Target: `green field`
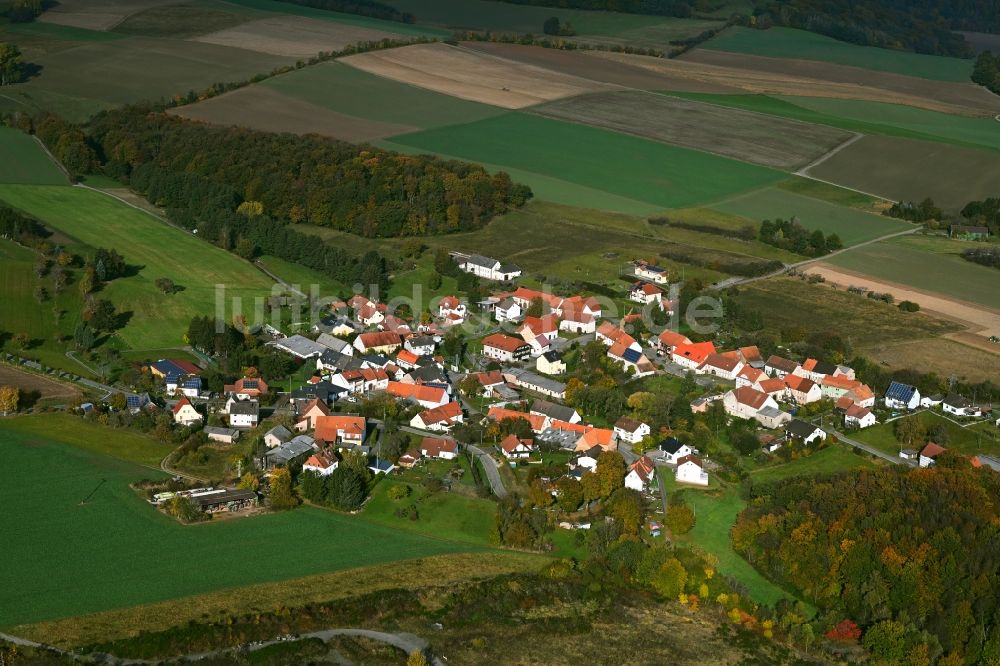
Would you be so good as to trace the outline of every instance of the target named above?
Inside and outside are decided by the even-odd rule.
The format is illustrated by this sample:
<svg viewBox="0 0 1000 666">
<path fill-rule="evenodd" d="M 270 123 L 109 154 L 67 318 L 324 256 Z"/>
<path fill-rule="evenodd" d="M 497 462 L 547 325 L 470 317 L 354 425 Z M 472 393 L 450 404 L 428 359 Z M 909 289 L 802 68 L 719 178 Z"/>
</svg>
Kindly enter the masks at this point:
<svg viewBox="0 0 1000 666">
<path fill-rule="evenodd" d="M 962 251 L 971 247 L 982 247 L 982 243 L 966 242 L 937 237 L 903 237 L 876 243 L 832 257 L 828 263 L 850 270 L 927 291 L 937 293 L 1000 310 L 1000 273 L 995 269 L 964 260 L 959 256 Z"/>
<path fill-rule="evenodd" d="M 273 0 L 226 0 L 226 4 L 242 8 L 246 10 L 255 10 L 272 13 L 306 17 L 390 32 L 394 32 L 404 35 L 434 37 L 450 37 L 451 31 L 428 26 L 416 25 L 393 21 L 387 21 L 358 15 L 325 10 Z"/>
<path fill-rule="evenodd" d="M 65 175 L 49 157 L 33 137 L 18 130 L 0 126 L 0 183 L 47 185 L 64 185 L 68 183 Z"/>
<path fill-rule="evenodd" d="M 786 462 L 758 468 L 750 471 L 750 477 L 755 484 L 778 481 L 797 476 L 817 474 L 826 474 L 860 468 L 871 468 L 875 466 L 873 462 L 856 454 L 844 445 L 832 444 L 810 455 Z"/>
<path fill-rule="evenodd" d="M 266 80 L 260 84 L 293 98 L 351 116 L 420 128 L 429 128 L 474 121 L 505 113 L 503 109 L 438 93 L 377 76 L 338 62 L 328 62 L 301 69 Z"/>
<path fill-rule="evenodd" d="M 548 119 L 524 113 L 511 113 L 477 122 L 394 137 L 392 142 L 428 152 L 439 153 L 502 166 L 550 178 L 557 177 L 583 187 L 664 208 L 691 206 L 772 184 L 784 177 L 780 172 L 693 150 L 658 143 L 606 130 Z M 523 179 L 529 185 L 534 185 L 531 179 Z"/>
<path fill-rule="evenodd" d="M 6 533 L 19 536 L 4 546 L 4 567 L 0 568 L 0 623 L 2 627 L 155 602 L 221 589 L 475 548 L 469 545 L 395 530 L 319 509 L 301 508 L 292 512 L 185 527 L 151 507 L 127 486 L 130 481 L 158 474 L 127 462 L 65 446 L 48 437 L 11 430 L 4 421 L 0 428 L 0 455 L 7 478 L 0 491 Z"/>
<path fill-rule="evenodd" d="M 99 294 L 114 302 L 120 312 L 132 312 L 131 319 L 117 334 L 133 350 L 179 346 L 191 318 L 196 315 L 212 315 L 216 310 L 216 285 L 225 285 L 227 315 L 232 315 L 232 297 L 240 297 L 243 312 L 253 314 L 253 297 L 270 295 L 273 282 L 249 264 L 233 255 L 101 193 L 82 188 L 44 186 L 0 185 L 0 200 L 33 215 L 55 229 L 91 247 L 113 247 L 121 253 L 129 265 L 142 266 L 137 275 L 117 279 L 107 285 Z M 155 287 L 155 279 L 166 276 L 185 289 L 171 296 L 163 294 Z"/>
<path fill-rule="evenodd" d="M 944 428 L 946 435 L 934 440 L 944 447 L 969 456 L 979 453 L 997 455 L 1000 451 L 1000 430 L 991 424 L 975 427 L 962 427 L 934 411 L 926 410 L 918 415 L 928 430 L 939 427 Z M 896 455 L 902 447 L 894 436 L 894 423 L 881 423 L 854 434 L 854 438 L 880 449 L 888 453 Z"/>
<path fill-rule="evenodd" d="M 959 116 L 903 105 L 869 101 L 813 97 L 765 95 L 759 94 L 727 94 L 672 92 L 673 96 L 778 116 L 865 133 L 936 141 L 964 146 L 983 147 L 1000 150 L 1000 134 L 993 119 Z"/>
<path fill-rule="evenodd" d="M 796 217 L 803 226 L 811 230 L 820 229 L 826 234 L 835 233 L 839 235 L 845 247 L 871 240 L 889 234 L 914 228 L 912 224 L 896 219 L 864 212 L 795 193 L 785 189 L 771 187 L 728 199 L 711 205 L 713 209 L 745 217 L 757 222 L 767 219 Z"/>
<path fill-rule="evenodd" d="M 851 44 L 803 30 L 779 27 L 774 27 L 765 31 L 736 26 L 729 29 L 705 44 L 701 48 L 770 57 L 815 60 L 942 81 L 967 82 L 972 71 L 972 61 L 940 56 L 926 55 Z"/>
</svg>

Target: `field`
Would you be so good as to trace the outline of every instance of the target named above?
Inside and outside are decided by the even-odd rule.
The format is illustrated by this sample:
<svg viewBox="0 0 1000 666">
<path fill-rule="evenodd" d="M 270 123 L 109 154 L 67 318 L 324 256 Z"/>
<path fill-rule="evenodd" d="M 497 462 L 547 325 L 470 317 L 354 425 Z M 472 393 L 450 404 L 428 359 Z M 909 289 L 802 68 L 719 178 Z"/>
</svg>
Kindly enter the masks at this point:
<svg viewBox="0 0 1000 666">
<path fill-rule="evenodd" d="M 581 123 L 709 152 L 770 167 L 791 170 L 804 166 L 850 138 L 851 134 L 828 127 L 799 122 L 666 96 L 635 91 L 599 93 L 576 97 L 535 108 L 533 112 L 547 117 Z"/>
<path fill-rule="evenodd" d="M 174 0 L 61 0 L 58 4 L 44 12 L 38 21 L 93 30 L 109 30 L 131 15 L 154 7 L 171 4 Z"/>
<path fill-rule="evenodd" d="M 967 82 L 972 71 L 972 61 L 939 56 L 925 55 L 872 47 L 859 46 L 803 30 L 777 27 L 764 31 L 736 26 L 731 28 L 704 44 L 701 48 L 777 58 L 816 60 L 866 69 L 890 72 L 940 81 Z"/>
<path fill-rule="evenodd" d="M 257 259 L 258 264 L 287 283 L 305 293 L 310 294 L 314 284 L 321 298 L 333 297 L 348 292 L 347 287 L 336 282 L 329 277 L 304 266 L 265 254 Z"/>
<path fill-rule="evenodd" d="M 415 45 L 390 50 L 369 52 L 342 58 L 342 62 L 367 72 L 463 99 L 514 109 L 605 88 L 603 84 L 511 61 L 501 61 L 467 49 L 437 43 Z"/>
<path fill-rule="evenodd" d="M 738 299 L 743 306 L 761 311 L 767 330 L 776 331 L 786 328 L 800 329 L 806 334 L 817 332 L 832 333 L 850 341 L 856 348 L 898 340 L 916 340 L 934 337 L 961 329 L 959 325 L 933 318 L 920 313 L 903 313 L 895 306 L 824 286 L 810 284 L 794 278 L 774 278 L 755 282 L 739 289 Z"/>
<path fill-rule="evenodd" d="M 872 468 L 876 465 L 870 460 L 854 453 L 852 449 L 842 445 L 832 444 L 810 455 L 786 462 L 755 469 L 750 472 L 750 477 L 755 484 L 769 483 L 803 475 L 826 474 L 861 468 Z"/>
<path fill-rule="evenodd" d="M 23 371 L 9 365 L 0 365 L 0 386 L 11 386 L 19 388 L 22 394 L 37 392 L 39 400 L 64 400 L 80 396 L 80 391 L 70 384 L 56 381 L 32 372 Z"/>
<path fill-rule="evenodd" d="M 920 369 L 924 372 L 932 372 L 943 378 L 955 377 L 966 382 L 996 381 L 1000 373 L 1000 346 L 992 345 L 998 348 L 992 352 L 968 346 L 946 338 L 938 338 L 927 340 L 897 342 L 885 344 L 877 343 L 869 347 L 857 350 L 862 354 L 892 369 L 905 369 L 914 367 L 914 359 L 919 359 Z"/>
<path fill-rule="evenodd" d="M 218 0 L 191 0 L 181 5 L 170 4 L 154 6 L 132 14 L 112 27 L 116 33 L 154 37 L 186 38 L 226 29 L 254 19 L 256 13 Z"/>
<path fill-rule="evenodd" d="M 16 129 L 0 127 L 0 153 L 3 157 L 0 161 L 0 183 L 8 183 L 42 185 L 68 184 L 65 175 L 49 157 L 34 138 Z"/>
<path fill-rule="evenodd" d="M 32 444 L 30 438 L 52 439 L 65 446 L 91 453 L 115 458 L 138 466 L 159 469 L 160 462 L 172 450 L 172 446 L 141 434 L 126 430 L 111 430 L 92 421 L 86 421 L 78 417 L 67 414 L 46 413 L 3 420 L 2 430 L 22 436 L 22 443 Z"/>
<path fill-rule="evenodd" d="M 745 217 L 757 222 L 768 219 L 796 217 L 803 226 L 811 230 L 819 229 L 828 234 L 837 233 L 846 247 L 890 234 L 915 228 L 910 223 L 841 206 L 776 187 L 771 187 L 728 199 L 710 205 L 712 209 Z"/>
<path fill-rule="evenodd" d="M 135 350 L 178 346 L 192 316 L 216 312 L 216 285 L 225 285 L 227 313 L 234 297 L 241 297 L 243 311 L 253 313 L 253 297 L 270 295 L 272 282 L 248 263 L 210 244 L 100 193 L 82 188 L 6 185 L 0 187 L 0 200 L 35 216 L 60 232 L 92 247 L 115 247 L 129 264 L 140 267 L 136 275 L 122 278 L 109 283 L 101 293 L 115 303 L 119 311 L 132 313 L 127 324 L 116 334 Z M 155 279 L 166 276 L 185 289 L 171 296 L 163 294 L 155 287 Z M 71 288 L 65 292 L 76 295 L 76 290 Z"/>
<path fill-rule="evenodd" d="M 918 414 L 927 429 L 942 428 L 946 434 L 938 439 L 940 445 L 965 455 L 974 455 L 978 453 L 997 455 L 1000 451 L 1000 430 L 993 426 L 981 429 L 970 427 L 963 427 L 934 411 L 926 410 Z M 882 423 L 863 430 L 855 434 L 855 438 L 891 454 L 898 454 L 901 447 L 893 433 L 893 423 Z"/>
<path fill-rule="evenodd" d="M 911 287 L 917 290 L 935 293 L 1000 311 L 1000 271 L 964 260 L 959 253 L 968 248 L 982 247 L 982 243 L 968 242 L 939 237 L 912 236 L 887 240 L 832 257 L 828 264 Z"/>
<path fill-rule="evenodd" d="M 351 44 L 386 39 L 405 39 L 405 35 L 384 30 L 376 30 L 355 25 L 343 24 L 306 17 L 290 16 L 282 17 L 264 18 L 196 37 L 195 41 L 249 50 L 273 55 L 306 58 L 325 51 L 339 51 Z"/>
<path fill-rule="evenodd" d="M 473 123 L 394 137 L 391 142 L 423 150 L 506 166 L 551 177 L 557 176 L 575 184 L 665 208 L 690 206 L 771 184 L 783 178 L 780 172 L 680 147 L 657 143 L 615 132 L 518 113 L 513 113 Z"/>
<path fill-rule="evenodd" d="M 161 601 L 223 589 L 405 559 L 468 550 L 470 546 L 382 527 L 320 509 L 301 508 L 292 512 L 186 527 L 151 508 L 127 486 L 129 482 L 155 473 L 126 462 L 59 444 L 57 438 L 8 430 L 0 441 L 0 455 L 9 479 L 0 490 L 8 531 L 20 536 L 5 546 L 5 565 L 0 574 L 0 626 L 10 626 Z M 38 471 L 45 469 L 45 484 L 37 483 Z M 277 602 L 273 598 L 266 607 L 273 608 Z"/>
</svg>

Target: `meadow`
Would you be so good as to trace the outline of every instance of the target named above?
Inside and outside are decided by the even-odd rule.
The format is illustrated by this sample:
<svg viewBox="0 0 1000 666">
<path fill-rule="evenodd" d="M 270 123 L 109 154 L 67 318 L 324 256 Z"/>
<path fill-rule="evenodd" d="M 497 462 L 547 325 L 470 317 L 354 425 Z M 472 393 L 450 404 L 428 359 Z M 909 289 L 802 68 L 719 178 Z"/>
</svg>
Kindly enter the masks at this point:
<svg viewBox="0 0 1000 666">
<path fill-rule="evenodd" d="M 13 128 L 0 127 L 0 183 L 30 184 L 37 185 L 63 185 L 68 184 L 66 176 L 45 152 L 33 137 Z"/>
<path fill-rule="evenodd" d="M 919 237 L 915 236 L 892 239 L 863 247 L 829 258 L 828 263 L 850 270 L 938 294 L 1000 310 L 1000 275 L 997 270 L 961 259 L 960 252 L 971 247 L 981 247 L 980 243 L 960 241 L 941 237 Z"/>
<path fill-rule="evenodd" d="M 156 5 L 131 14 L 113 26 L 112 30 L 116 33 L 152 37 L 187 38 L 233 27 L 253 19 L 258 16 L 268 16 L 263 12 L 258 12 L 216 0 L 190 0 L 182 5 Z"/>
<path fill-rule="evenodd" d="M 0 491 L 7 535 L 17 535 L 5 546 L 5 565 L 0 573 L 0 626 L 4 627 L 155 602 L 222 589 L 394 561 L 473 549 L 470 545 L 394 530 L 308 506 L 287 513 L 189 526 L 184 526 L 154 509 L 128 487 L 129 482 L 160 474 L 126 462 L 63 445 L 54 437 L 19 432 L 5 427 L 0 438 L 0 455 L 9 478 Z M 38 483 L 38 471 L 45 469 L 45 484 Z"/>
<path fill-rule="evenodd" d="M 702 48 L 777 58 L 815 60 L 942 81 L 963 82 L 968 81 L 972 68 L 972 61 L 940 56 L 917 54 L 852 44 L 807 31 L 781 27 L 759 30 L 737 26 L 728 29 L 700 47 Z"/>
<path fill-rule="evenodd" d="M 109 282 L 99 294 L 115 303 L 119 312 L 132 312 L 128 322 L 116 335 L 134 350 L 179 346 L 192 316 L 216 313 L 216 285 L 225 285 L 227 313 L 231 307 L 233 297 L 241 297 L 243 312 L 252 315 L 255 297 L 270 296 L 273 283 L 266 276 L 238 257 L 105 195 L 85 188 L 44 186 L 0 185 L 0 200 L 38 218 L 54 229 L 90 247 L 115 247 L 130 265 L 139 267 L 138 274 Z M 184 290 L 167 296 L 156 288 L 155 279 L 167 276 Z M 66 293 L 76 292 L 71 286 Z"/>
<path fill-rule="evenodd" d="M 391 142 L 433 153 L 437 152 L 541 174 L 550 177 L 558 176 L 575 184 L 665 208 L 691 206 L 772 184 L 783 177 L 781 172 L 685 148 L 658 143 L 627 135 L 582 125 L 557 121 L 525 113 L 513 113 L 473 123 L 394 137 Z"/>
<path fill-rule="evenodd" d="M 936 428 L 943 428 L 944 435 L 934 440 L 942 446 L 968 456 L 980 453 L 996 455 L 1000 452 L 1000 429 L 989 425 L 985 428 L 963 427 L 934 411 L 926 410 L 919 413 L 918 417 L 928 430 Z M 858 432 L 852 437 L 888 453 L 896 455 L 902 447 L 894 436 L 894 423 L 881 423 Z"/>
<path fill-rule="evenodd" d="M 942 143 L 886 136 L 868 135 L 809 170 L 808 175 L 897 201 L 920 201 L 930 196 L 938 206 L 950 211 L 957 211 L 970 201 L 995 196 L 1000 175 L 1000 162 L 995 151 L 966 148 Z"/>
<path fill-rule="evenodd" d="M 870 346 L 856 350 L 861 354 L 891 369 L 906 369 L 914 367 L 915 363 L 914 359 L 919 359 L 919 366 L 922 372 L 932 372 L 941 377 L 949 378 L 953 376 L 962 381 L 969 382 L 995 381 L 1000 374 L 1000 357 L 996 352 L 970 346 L 945 338 L 885 343 L 875 343 Z"/>
<path fill-rule="evenodd" d="M 871 240 L 889 234 L 914 228 L 911 223 L 834 204 L 790 191 L 782 188 L 770 187 L 727 199 L 710 205 L 712 209 L 745 217 L 758 222 L 767 219 L 796 217 L 801 224 L 808 229 L 838 234 L 845 247 Z"/>
<path fill-rule="evenodd" d="M 838 444 L 831 444 L 806 456 L 800 457 L 790 461 L 758 468 L 750 471 L 750 477 L 754 484 L 761 484 L 784 480 L 795 476 L 827 474 L 855 469 L 867 469 L 875 467 L 875 463 L 869 459 L 856 454 L 848 447 Z"/>
</svg>

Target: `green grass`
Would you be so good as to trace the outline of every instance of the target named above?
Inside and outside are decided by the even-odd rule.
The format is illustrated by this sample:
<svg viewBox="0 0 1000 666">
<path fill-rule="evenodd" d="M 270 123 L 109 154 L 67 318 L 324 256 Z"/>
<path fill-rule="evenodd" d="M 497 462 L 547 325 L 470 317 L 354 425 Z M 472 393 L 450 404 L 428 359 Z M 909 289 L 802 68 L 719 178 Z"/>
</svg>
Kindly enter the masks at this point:
<svg viewBox="0 0 1000 666">
<path fill-rule="evenodd" d="M 672 92 L 671 95 L 704 102 L 837 127 L 857 132 L 936 141 L 964 146 L 983 147 L 1000 150 L 1000 135 L 996 130 L 996 120 L 959 116 L 902 105 L 870 101 L 796 96 L 773 96 L 758 94 L 723 94 L 680 92 Z"/>
<path fill-rule="evenodd" d="M 440 538 L 486 546 L 489 541 L 489 534 L 495 524 L 496 504 L 490 500 L 467 497 L 458 493 L 441 491 L 430 495 L 418 484 L 406 483 L 412 490 L 409 496 L 401 500 L 392 500 L 388 495 L 388 489 L 404 482 L 386 478 L 376 486 L 361 515 L 364 520 L 409 532 L 416 532 Z M 408 508 L 411 504 L 417 507 L 418 517 L 416 521 L 395 516 L 396 508 Z"/>
<path fill-rule="evenodd" d="M 123 36 L 112 32 L 101 31 L 37 21 L 26 23 L 8 24 L 2 25 L 2 30 L 16 35 L 47 40 L 82 42 L 95 41 L 93 42 L 112 41 L 124 38 Z"/>
<path fill-rule="evenodd" d="M 435 270 L 433 266 L 433 259 L 431 253 L 426 253 L 412 269 L 402 271 L 393 275 L 391 285 L 388 292 L 389 299 L 398 297 L 415 298 L 418 285 L 425 305 L 431 298 L 457 294 L 457 279 L 450 276 L 443 276 L 440 287 L 434 291 L 429 288 L 429 281 Z"/>
<path fill-rule="evenodd" d="M 13 128 L 0 127 L 0 183 L 48 185 L 68 185 L 66 177 L 33 137 Z"/>
<path fill-rule="evenodd" d="M 778 188 L 815 199 L 838 205 L 880 214 L 880 210 L 887 205 L 887 201 L 852 190 L 808 178 L 792 177 L 777 184 Z"/>
<path fill-rule="evenodd" d="M 831 258 L 830 263 L 840 267 L 927 291 L 934 292 L 1000 310 L 1000 273 L 995 269 L 964 260 L 959 254 L 967 248 L 982 247 L 982 243 L 967 242 L 938 237 L 903 237 L 869 245 Z"/>
<path fill-rule="evenodd" d="M 826 474 L 860 468 L 866 469 L 876 467 L 873 462 L 856 454 L 845 446 L 832 444 L 810 455 L 786 462 L 779 463 L 758 468 L 751 471 L 750 476 L 754 483 L 765 483 L 787 479 L 797 476 L 817 474 Z"/>
<path fill-rule="evenodd" d="M 919 417 L 927 429 L 943 428 L 946 434 L 944 437 L 930 438 L 947 448 L 969 456 L 979 453 L 997 455 L 1000 451 L 1000 430 L 990 424 L 976 426 L 962 427 L 935 411 L 927 410 L 920 413 Z M 851 435 L 856 439 L 894 455 L 902 448 L 894 436 L 894 423 L 881 423 Z"/>
<path fill-rule="evenodd" d="M 294 98 L 341 113 L 357 117 L 420 128 L 429 128 L 475 121 L 506 113 L 503 109 L 442 94 L 377 76 L 338 62 L 327 62 L 293 71 L 267 80 L 259 84 Z"/>
<path fill-rule="evenodd" d="M 691 206 L 772 184 L 784 178 L 780 172 L 693 150 L 658 143 L 627 135 L 591 127 L 552 120 L 525 113 L 512 113 L 473 123 L 394 137 L 391 142 L 424 150 L 507 167 L 567 181 L 576 185 L 664 208 Z"/>
<path fill-rule="evenodd" d="M 216 285 L 225 285 L 227 317 L 232 315 L 232 297 L 241 297 L 242 312 L 253 315 L 254 297 L 270 295 L 273 282 L 263 274 L 241 259 L 193 236 L 100 193 L 82 188 L 44 186 L 0 185 L 0 200 L 29 213 L 62 233 L 92 247 L 113 247 L 121 253 L 128 264 L 142 267 L 136 275 L 115 280 L 107 284 L 98 294 L 114 302 L 119 312 L 133 312 L 128 324 L 116 334 L 128 346 L 135 350 L 179 346 L 192 316 L 213 314 L 216 310 Z M 185 290 L 171 295 L 161 294 L 154 281 L 161 277 L 168 277 Z"/>
<path fill-rule="evenodd" d="M 156 511 L 128 487 L 129 482 L 157 474 L 134 464 L 60 444 L 56 438 L 10 430 L 5 423 L 0 432 L 0 458 L 4 463 L 6 481 L 0 489 L 5 518 L 4 566 L 0 570 L 0 626 L 4 627 L 167 600 L 217 590 L 411 558 L 472 549 L 476 546 L 391 529 L 320 509 L 303 508 L 287 513 L 185 526 Z"/>
<path fill-rule="evenodd" d="M 296 263 L 289 262 L 274 256 L 264 255 L 258 259 L 259 263 L 272 273 L 276 275 L 287 283 L 309 295 L 313 285 L 317 285 L 319 296 L 323 298 L 336 296 L 347 290 L 346 286 L 316 271 Z"/>
<path fill-rule="evenodd" d="M 795 216 L 803 226 L 811 230 L 820 229 L 826 234 L 837 233 L 846 247 L 874 239 L 889 234 L 913 228 L 912 224 L 891 218 L 864 212 L 795 193 L 784 189 L 771 187 L 728 199 L 711 205 L 713 209 L 745 217 L 758 222 L 765 219 L 788 218 Z"/>
<path fill-rule="evenodd" d="M 765 31 L 742 27 L 732 27 L 702 46 L 702 48 L 770 57 L 814 60 L 878 71 L 888 72 L 942 81 L 967 82 L 972 70 L 972 61 L 940 56 L 918 54 L 857 45 L 844 42 L 803 30 L 775 27 Z"/>
<path fill-rule="evenodd" d="M 383 20 L 352 14 L 331 11 L 271 0 L 227 0 L 226 4 L 249 9 L 287 15 L 299 16 L 358 26 L 377 30 L 398 33 L 402 35 L 434 37 L 450 37 L 450 31 L 427 26 L 423 26 Z"/>
</svg>

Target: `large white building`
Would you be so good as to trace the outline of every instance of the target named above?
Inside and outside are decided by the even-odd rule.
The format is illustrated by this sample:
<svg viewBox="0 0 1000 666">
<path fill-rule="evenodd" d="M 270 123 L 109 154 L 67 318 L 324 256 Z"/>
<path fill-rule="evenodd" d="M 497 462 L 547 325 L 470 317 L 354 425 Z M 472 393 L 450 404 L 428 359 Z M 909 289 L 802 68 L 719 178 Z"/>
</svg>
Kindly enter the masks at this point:
<svg viewBox="0 0 1000 666">
<path fill-rule="evenodd" d="M 503 264 L 498 260 L 478 254 L 473 254 L 458 260 L 459 268 L 465 272 L 473 274 L 481 278 L 498 281 L 509 281 L 521 276 L 522 272 L 519 266 L 512 264 Z"/>
</svg>

